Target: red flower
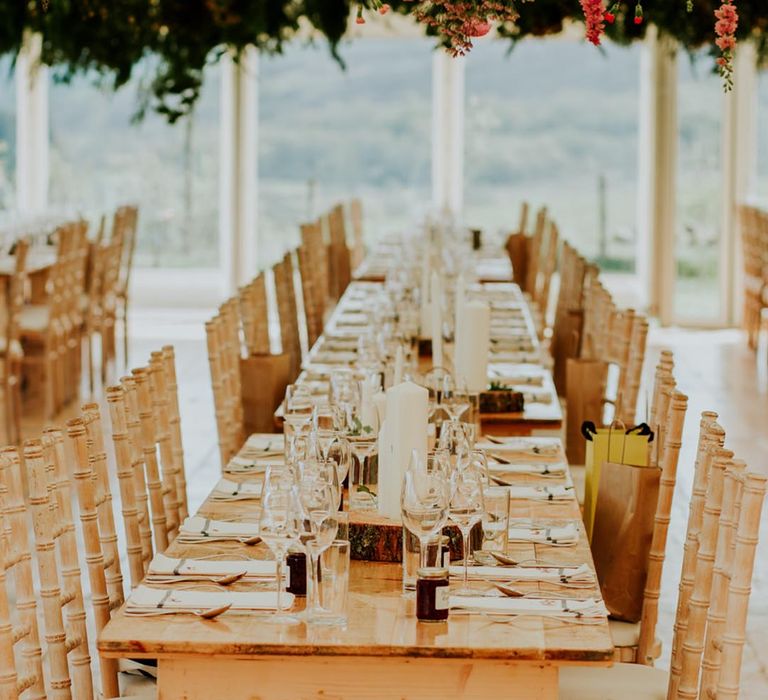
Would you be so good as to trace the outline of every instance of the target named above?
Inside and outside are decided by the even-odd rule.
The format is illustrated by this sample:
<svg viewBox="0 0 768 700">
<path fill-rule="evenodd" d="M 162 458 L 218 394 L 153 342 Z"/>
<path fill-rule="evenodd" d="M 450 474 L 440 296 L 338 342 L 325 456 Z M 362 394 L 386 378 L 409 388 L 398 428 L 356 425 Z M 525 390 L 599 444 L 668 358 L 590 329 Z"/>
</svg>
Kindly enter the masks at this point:
<svg viewBox="0 0 768 700">
<path fill-rule="evenodd" d="M 600 40 L 605 28 L 604 23 L 604 18 L 606 14 L 606 8 L 603 0 L 581 0 L 581 5 L 585 16 L 586 28 L 586 38 L 595 45 L 600 45 Z"/>
<path fill-rule="evenodd" d="M 358 16 L 355 21 L 356 21 L 356 24 L 360 24 L 361 25 L 366 23 L 364 18 L 362 16 Z"/>
<path fill-rule="evenodd" d="M 488 21 L 484 22 L 476 18 L 473 18 L 466 21 L 463 27 L 463 31 L 467 36 L 474 37 L 481 37 L 487 35 L 491 29 L 491 25 Z"/>
<path fill-rule="evenodd" d="M 379 13 L 383 15 L 388 13 L 390 9 L 391 9 L 389 4 L 384 3 L 379 9 Z"/>
<path fill-rule="evenodd" d="M 610 12 L 606 12 L 604 16 L 604 18 L 609 24 L 613 24 L 615 21 L 615 16 L 614 14 Z"/>
<path fill-rule="evenodd" d="M 643 22 L 643 17 L 641 16 L 635 16 L 634 19 L 634 24 L 639 25 Z"/>
</svg>

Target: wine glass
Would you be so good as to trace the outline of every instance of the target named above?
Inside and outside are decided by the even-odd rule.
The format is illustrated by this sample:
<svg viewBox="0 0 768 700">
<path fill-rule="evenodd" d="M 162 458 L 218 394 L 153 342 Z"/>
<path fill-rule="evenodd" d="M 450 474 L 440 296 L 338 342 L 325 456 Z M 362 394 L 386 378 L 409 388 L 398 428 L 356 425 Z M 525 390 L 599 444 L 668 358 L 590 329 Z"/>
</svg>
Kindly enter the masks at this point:
<svg viewBox="0 0 768 700">
<path fill-rule="evenodd" d="M 266 618 L 267 622 L 278 624 L 296 624 L 300 621 L 294 616 L 283 613 L 282 598 L 283 578 L 282 574 L 286 555 L 290 545 L 298 541 L 300 529 L 299 514 L 297 510 L 293 490 L 281 488 L 273 488 L 262 496 L 259 523 L 259 535 L 274 555 L 276 560 L 277 590 L 277 608 L 274 614 Z"/>
<path fill-rule="evenodd" d="M 439 533 L 447 522 L 450 499 L 449 483 L 442 464 L 437 460 L 425 462 L 419 459 L 418 455 L 414 454 L 411 463 L 404 476 L 401 492 L 401 514 L 403 525 L 415 536 L 419 539 L 420 549 L 420 567 L 427 567 L 427 552 L 429 540 Z"/>
<path fill-rule="evenodd" d="M 443 408 L 442 401 L 444 378 L 450 374 L 447 370 L 441 367 L 435 367 L 424 376 L 424 385 L 427 389 L 429 393 L 428 403 L 428 418 L 431 420 L 435 415 L 438 410 Z"/>
<path fill-rule="evenodd" d="M 472 595 L 468 582 L 469 544 L 469 534 L 473 526 L 481 520 L 484 512 L 483 491 L 483 482 L 480 470 L 468 462 L 463 468 L 456 468 L 451 474 L 451 496 L 449 514 L 449 520 L 458 527 L 462 534 L 464 559 L 463 586 L 457 595 Z"/>
<path fill-rule="evenodd" d="M 464 384 L 454 380 L 450 374 L 446 374 L 443 378 L 442 399 L 442 403 L 450 418 L 451 422 L 456 423 L 464 412 L 471 407 L 469 395 Z"/>
<path fill-rule="evenodd" d="M 286 453 L 289 449 L 292 441 L 310 423 L 313 413 L 313 405 L 311 393 L 306 385 L 291 384 L 286 387 L 284 406 L 284 421 L 289 430 L 285 430 L 286 440 Z"/>
<path fill-rule="evenodd" d="M 325 458 L 327 461 L 335 463 L 339 486 L 343 489 L 343 484 L 350 470 L 353 457 L 351 447 L 349 441 L 340 434 L 335 433 L 326 450 Z"/>
<path fill-rule="evenodd" d="M 371 491 L 369 487 L 373 482 L 371 458 L 377 448 L 378 438 L 373 428 L 370 432 L 359 432 L 352 430 L 348 431 L 345 436 L 355 460 L 351 465 L 351 475 L 349 481 L 349 492 L 350 508 L 363 510 L 375 508 L 376 502 L 376 494 Z"/>
<path fill-rule="evenodd" d="M 317 459 L 308 459 L 299 463 L 298 477 L 301 481 L 308 480 L 316 480 L 330 488 L 337 510 L 341 499 L 341 488 L 336 464 L 333 460 Z"/>
<path fill-rule="evenodd" d="M 305 545 L 310 571 L 308 591 L 307 618 L 311 619 L 314 612 L 322 609 L 318 594 L 317 577 L 320 557 L 323 551 L 329 547 L 336 537 L 338 529 L 337 502 L 332 488 L 320 478 L 307 475 L 301 479 L 296 488 L 304 519 L 304 524 L 301 537 Z"/>
<path fill-rule="evenodd" d="M 471 448 L 463 424 L 458 422 L 451 421 L 442 423 L 438 445 L 442 449 L 447 451 L 452 457 L 456 457 L 460 454 L 469 452 Z"/>
</svg>

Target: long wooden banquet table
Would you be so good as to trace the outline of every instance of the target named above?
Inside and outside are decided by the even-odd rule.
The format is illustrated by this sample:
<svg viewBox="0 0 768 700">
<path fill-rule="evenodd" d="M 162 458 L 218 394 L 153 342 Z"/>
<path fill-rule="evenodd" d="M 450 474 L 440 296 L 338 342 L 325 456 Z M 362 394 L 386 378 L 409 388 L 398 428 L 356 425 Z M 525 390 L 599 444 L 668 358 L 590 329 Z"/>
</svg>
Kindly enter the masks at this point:
<svg viewBox="0 0 768 700">
<path fill-rule="evenodd" d="M 446 623 L 417 622 L 414 597 L 403 594 L 401 564 L 352 560 L 350 572 L 347 625 L 342 627 L 264 624 L 266 612 L 228 612 L 211 621 L 183 613 L 138 619 L 119 609 L 99 637 L 98 646 L 103 657 L 155 658 L 158 662 L 158 686 L 160 699 L 211 700 L 294 700 L 303 698 L 444 700 L 449 698 L 522 700 L 557 699 L 559 670 L 563 665 L 608 666 L 613 662 L 613 647 L 606 617 L 601 614 L 585 619 L 572 614 L 525 614 L 500 616 L 483 612 L 453 611 Z M 546 496 L 511 498 L 511 523 L 522 528 L 570 527 L 577 534 L 567 546 L 542 540 L 510 541 L 507 555 L 528 566 L 594 566 L 567 467 L 557 477 L 511 472 L 500 475 L 521 486 L 564 486 L 564 496 L 550 500 Z M 281 434 L 252 436 L 224 471 L 224 478 L 234 482 L 260 482 L 266 465 L 282 458 L 274 455 L 275 445 L 283 446 Z M 559 437 L 514 437 L 506 444 L 493 444 L 490 451 L 511 463 L 566 463 Z M 255 546 L 234 542 L 180 543 L 177 538 L 165 553 L 173 558 L 271 558 L 263 543 Z M 513 586 L 526 594 L 546 598 L 558 611 L 563 597 L 602 601 L 595 576 L 586 587 L 575 590 L 554 582 L 514 581 Z M 209 495 L 196 515 L 208 519 L 252 523 L 258 522 L 259 500 L 220 500 Z M 361 299 L 361 283 L 353 283 L 327 328 L 337 328 L 356 306 L 350 300 Z M 271 584 L 240 581 L 223 590 L 246 591 L 275 587 Z M 323 346 L 319 340 L 301 380 L 310 382 Z M 494 590 L 491 582 L 478 580 L 471 583 L 480 596 Z M 536 390 L 553 390 L 550 377 L 546 379 Z M 304 598 L 295 598 L 295 610 L 303 608 Z M 540 366 L 531 365 L 530 372 L 548 372 Z M 518 300 L 523 298 L 510 287 L 509 294 Z"/>
</svg>

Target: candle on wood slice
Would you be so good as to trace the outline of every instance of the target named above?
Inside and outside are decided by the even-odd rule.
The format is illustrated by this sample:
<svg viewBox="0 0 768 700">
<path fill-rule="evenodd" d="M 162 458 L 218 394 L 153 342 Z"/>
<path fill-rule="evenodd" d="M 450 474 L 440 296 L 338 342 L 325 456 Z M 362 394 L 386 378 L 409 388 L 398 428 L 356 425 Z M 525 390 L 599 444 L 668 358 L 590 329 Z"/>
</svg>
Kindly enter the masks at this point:
<svg viewBox="0 0 768 700">
<path fill-rule="evenodd" d="M 469 391 L 475 394 L 486 390 L 488 382 L 488 359 L 490 347 L 490 309 L 487 304 L 479 301 L 471 301 L 464 304 L 461 311 L 461 325 L 456 339 L 455 354 L 455 372 L 457 380 L 464 380 Z"/>
<path fill-rule="evenodd" d="M 433 270 L 431 280 L 431 310 L 432 314 L 431 325 L 432 347 L 432 362 L 434 367 L 443 367 L 442 330 L 442 286 L 440 277 L 436 271 Z"/>
<path fill-rule="evenodd" d="M 380 440 L 378 498 L 378 508 L 381 515 L 394 520 L 400 521 L 400 495 L 402 480 L 410 459 L 412 451 L 416 450 L 420 458 L 426 460 L 427 450 L 428 390 L 411 382 L 404 382 L 387 390 L 385 437 Z"/>
</svg>

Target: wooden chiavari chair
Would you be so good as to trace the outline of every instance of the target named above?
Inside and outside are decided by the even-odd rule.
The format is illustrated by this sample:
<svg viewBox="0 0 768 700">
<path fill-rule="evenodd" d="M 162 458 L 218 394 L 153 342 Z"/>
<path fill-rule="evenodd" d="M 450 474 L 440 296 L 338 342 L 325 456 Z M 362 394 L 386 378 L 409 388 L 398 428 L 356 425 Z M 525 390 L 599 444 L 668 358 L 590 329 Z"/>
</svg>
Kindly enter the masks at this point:
<svg viewBox="0 0 768 700">
<path fill-rule="evenodd" d="M 152 407 L 150 388 L 149 368 L 144 367 L 131 370 L 135 391 L 133 391 L 135 403 L 128 410 L 138 416 L 139 432 L 132 437 L 139 440 L 146 476 L 146 484 L 148 491 L 155 551 L 164 552 L 169 542 L 169 533 L 178 528 L 177 516 L 166 508 L 166 502 L 155 440 L 154 413 Z"/>
<path fill-rule="evenodd" d="M 269 320 L 266 290 L 266 285 L 264 273 L 260 273 L 257 277 L 241 289 L 238 296 L 240 317 L 242 323 L 245 346 L 248 355 L 265 355 L 270 353 Z"/>
<path fill-rule="evenodd" d="M 274 273 L 278 311 L 280 319 L 282 351 L 290 356 L 290 380 L 293 381 L 298 375 L 300 371 L 302 358 L 300 339 L 298 328 L 298 316 L 295 293 L 293 266 L 290 253 L 287 253 L 281 262 L 275 265 L 273 269 Z"/>
<path fill-rule="evenodd" d="M 5 304 L 4 335 L 0 340 L 0 360 L 2 360 L 2 375 L 5 421 L 8 441 L 16 444 L 20 441 L 21 431 L 20 423 L 21 417 L 21 372 L 23 360 L 23 353 L 21 341 L 20 316 L 24 307 L 24 298 L 26 274 L 26 261 L 30 243 L 25 238 L 16 241 L 14 255 L 14 270 L 4 290 Z"/>
<path fill-rule="evenodd" d="M 347 244 L 343 205 L 338 204 L 327 214 L 326 219 L 329 236 L 329 279 L 332 299 L 337 300 L 341 297 L 351 280 L 351 254 Z"/>
<path fill-rule="evenodd" d="M 310 251 L 303 245 L 298 248 L 297 252 L 302 288 L 302 293 L 305 315 L 308 347 L 312 347 L 317 339 L 323 333 L 323 325 L 322 304 L 319 298 L 321 290 L 317 286 L 317 279 L 312 270 L 311 257 Z"/>
<path fill-rule="evenodd" d="M 129 434 L 126 405 L 126 392 L 122 385 L 107 387 L 106 396 L 109 410 L 117 476 L 121 497 L 121 509 L 126 540 L 131 585 L 133 589 L 141 580 L 145 574 L 153 554 L 147 491 L 142 459 L 137 457 L 138 451 Z"/>
<path fill-rule="evenodd" d="M 51 447 L 38 440 L 24 442 L 24 457 L 29 486 L 29 505 L 32 515 L 36 555 L 42 603 L 47 658 L 50 674 L 47 680 L 51 690 L 49 696 L 53 698 L 75 698 L 86 700 L 94 697 L 86 623 L 74 526 L 68 484 L 54 481 L 55 468 Z"/>
<path fill-rule="evenodd" d="M 320 220 L 308 224 L 304 224 L 300 227 L 301 239 L 301 245 L 307 250 L 317 292 L 317 297 L 320 304 L 319 314 L 324 318 L 327 302 L 330 297 L 328 247 L 324 241 L 322 224 Z"/>
<path fill-rule="evenodd" d="M 556 268 L 559 246 L 559 231 L 554 222 L 549 222 L 548 233 L 545 246 L 540 261 L 539 277 L 533 298 L 537 312 L 537 317 L 540 336 L 546 325 L 550 302 L 551 281 Z"/>
<path fill-rule="evenodd" d="M 113 237 L 119 241 L 121 253 L 120 258 L 119 277 L 116 287 L 116 298 L 117 304 L 120 308 L 120 318 L 122 322 L 123 350 L 124 367 L 128 367 L 129 338 L 128 327 L 129 292 L 130 282 L 137 237 L 138 207 L 126 205 L 119 207 L 115 213 L 113 228 Z"/>
<path fill-rule="evenodd" d="M 765 305 L 765 294 L 768 281 L 768 228 L 765 224 L 766 214 L 755 207 L 744 205 L 739 207 L 739 213 L 744 270 L 743 285 L 743 315 L 742 324 L 747 334 L 748 344 L 751 349 L 756 349 L 760 327 L 762 311 Z"/>
<path fill-rule="evenodd" d="M 15 446 L 0 450 L 0 696 L 4 698 L 16 698 L 26 692 L 29 698 L 45 698 L 44 680 L 36 600 L 29 535 L 29 517 L 24 497 L 22 467 L 18 450 Z M 15 621 L 8 595 L 9 575 L 13 577 L 15 596 Z M 17 644 L 20 648 L 18 654 L 14 650 Z"/>
<path fill-rule="evenodd" d="M 734 700 L 739 696 L 739 678 L 745 635 L 748 602 L 762 507 L 768 478 L 763 475 L 743 472 L 743 465 L 738 463 L 734 466 L 729 453 L 716 446 L 716 441 L 705 448 L 713 457 L 705 508 L 700 559 L 696 564 L 698 578 L 686 607 L 689 614 L 685 626 L 677 624 L 682 610 L 679 606 L 675 625 L 677 646 L 680 650 L 680 665 L 668 672 L 639 664 L 616 664 L 609 669 L 562 668 L 560 675 L 560 700 L 640 700 L 710 698 Z M 727 587 L 726 603 L 717 609 L 719 624 L 708 625 L 710 602 L 723 595 L 712 587 L 713 581 Z M 719 577 L 714 572 L 714 561 L 721 565 Z M 703 649 L 702 639 L 709 639 L 709 648 Z M 738 523 L 733 535 L 733 522 Z"/>
<path fill-rule="evenodd" d="M 166 344 L 161 351 L 165 377 L 165 381 L 168 400 L 169 423 L 171 439 L 171 447 L 176 469 L 176 485 L 179 514 L 179 521 L 182 522 L 188 515 L 188 505 L 185 466 L 178 392 L 175 352 L 174 347 Z"/>
<path fill-rule="evenodd" d="M 351 253 L 351 260 L 352 270 L 357 269 L 364 259 L 365 251 L 363 227 L 363 216 L 362 203 L 359 198 L 355 198 L 350 201 L 349 210 L 349 217 L 353 240 L 353 245 Z"/>
<path fill-rule="evenodd" d="M 628 425 L 636 423 L 637 407 L 644 363 L 648 330 L 648 321 L 643 315 L 634 314 L 630 334 L 629 353 L 627 359 L 626 369 L 620 377 L 619 394 L 620 400 L 617 406 L 617 416 Z"/>
<path fill-rule="evenodd" d="M 528 257 L 526 275 L 523 291 L 527 293 L 530 298 L 535 297 L 542 260 L 541 260 L 544 247 L 544 240 L 547 226 L 547 211 L 546 207 L 541 207 L 537 213 L 535 226 L 532 235 L 528 241 Z"/>
<path fill-rule="evenodd" d="M 529 240 L 527 234 L 526 235 L 529 206 L 527 202 L 523 202 L 521 206 L 520 217 L 517 229 L 510 233 L 508 237 L 505 245 L 513 272 L 513 280 L 524 290 L 527 277 L 528 251 Z"/>
</svg>

